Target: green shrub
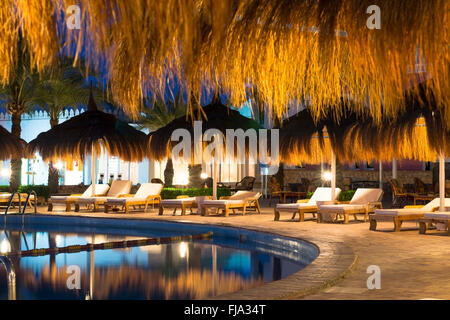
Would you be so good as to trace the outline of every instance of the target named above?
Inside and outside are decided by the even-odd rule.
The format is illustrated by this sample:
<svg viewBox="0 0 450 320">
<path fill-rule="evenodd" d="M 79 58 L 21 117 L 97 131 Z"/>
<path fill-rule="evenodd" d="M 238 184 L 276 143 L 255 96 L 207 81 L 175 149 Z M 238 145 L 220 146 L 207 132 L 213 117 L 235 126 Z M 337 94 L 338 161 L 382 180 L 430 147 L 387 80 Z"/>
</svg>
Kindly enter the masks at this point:
<svg viewBox="0 0 450 320">
<path fill-rule="evenodd" d="M 24 186 L 20 186 L 18 190 L 21 193 L 28 193 L 32 191 L 35 191 L 38 197 L 43 197 L 47 200 L 50 196 L 50 190 L 48 186 L 44 185 L 22 185 Z"/>
<path fill-rule="evenodd" d="M 0 192 L 9 192 L 9 188 L 11 187 L 4 185 L 0 185 Z"/>
<path fill-rule="evenodd" d="M 339 196 L 338 201 L 350 201 L 355 193 L 357 191 L 353 190 L 347 190 L 345 191 L 341 191 L 340 195 Z"/>
<path fill-rule="evenodd" d="M 174 199 L 181 195 L 186 195 L 190 197 L 201 196 L 212 196 L 213 191 L 212 188 L 189 188 L 185 189 L 171 188 L 164 188 L 161 193 L 162 199 Z M 232 191 L 228 188 L 217 188 L 217 194 L 218 198 L 225 196 L 230 196 Z"/>
</svg>

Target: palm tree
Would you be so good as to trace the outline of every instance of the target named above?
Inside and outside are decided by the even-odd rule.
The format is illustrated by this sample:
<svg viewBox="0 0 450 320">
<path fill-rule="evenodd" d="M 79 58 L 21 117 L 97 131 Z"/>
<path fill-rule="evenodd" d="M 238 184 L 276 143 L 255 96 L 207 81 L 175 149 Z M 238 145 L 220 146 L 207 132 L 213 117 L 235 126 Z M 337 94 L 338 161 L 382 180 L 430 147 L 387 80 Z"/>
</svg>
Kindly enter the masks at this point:
<svg viewBox="0 0 450 320">
<path fill-rule="evenodd" d="M 187 105 L 183 98 L 182 92 L 178 92 L 176 96 L 166 101 L 166 99 L 160 95 L 157 95 L 151 105 L 144 108 L 142 117 L 139 126 L 141 129 L 145 128 L 154 131 L 165 126 L 174 120 L 178 118 L 186 115 Z M 164 178 L 165 186 L 172 186 L 174 173 L 172 159 L 169 157 L 164 173 Z"/>
<path fill-rule="evenodd" d="M 68 59 L 63 59 L 59 65 L 53 70 L 49 70 L 44 75 L 36 90 L 37 102 L 40 108 L 44 110 L 49 115 L 51 129 L 59 124 L 59 118 L 67 108 L 73 108 L 77 110 L 78 106 L 87 104 L 89 96 L 89 89 L 85 81 L 85 77 L 81 72 L 79 68 L 73 67 L 73 63 Z M 51 160 L 49 164 L 48 184 L 51 194 L 56 193 L 58 189 L 59 177 L 59 172 L 53 165 Z"/>
<path fill-rule="evenodd" d="M 11 115 L 12 126 L 11 133 L 20 139 L 21 133 L 21 116 L 31 111 L 32 107 L 36 104 L 37 98 L 36 93 L 36 89 L 40 81 L 38 72 L 31 67 L 29 53 L 25 50 L 19 50 L 16 67 L 11 74 L 9 82 L 0 88 L 0 104 L 6 107 L 7 112 Z M 11 191 L 17 191 L 21 183 L 21 169 L 22 159 L 17 157 L 11 159 L 11 166 L 10 187 Z"/>
</svg>

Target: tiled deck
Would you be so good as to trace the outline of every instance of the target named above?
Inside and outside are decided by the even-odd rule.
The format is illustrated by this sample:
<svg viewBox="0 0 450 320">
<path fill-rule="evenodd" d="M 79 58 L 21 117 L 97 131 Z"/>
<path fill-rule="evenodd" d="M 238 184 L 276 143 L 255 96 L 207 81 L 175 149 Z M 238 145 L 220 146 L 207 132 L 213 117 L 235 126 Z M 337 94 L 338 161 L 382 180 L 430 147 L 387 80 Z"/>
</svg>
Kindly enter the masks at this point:
<svg viewBox="0 0 450 320">
<path fill-rule="evenodd" d="M 251 229 L 304 239 L 314 243 L 320 248 L 321 253 L 315 261 L 299 273 L 288 278 L 265 286 L 234 294 L 223 298 L 253 299 L 276 298 L 335 299 L 450 299 L 450 259 L 448 255 L 450 251 L 450 238 L 442 233 L 432 231 L 426 235 L 420 235 L 416 229 L 411 229 L 397 233 L 391 232 L 393 223 L 379 223 L 379 232 L 368 231 L 369 223 L 351 222 L 347 225 L 339 224 L 320 224 L 310 221 L 302 223 L 290 220 L 290 214 L 285 213 L 278 222 L 273 221 L 273 208 L 265 207 L 262 214 L 232 215 L 227 218 L 219 216 L 202 217 L 197 215 L 173 216 L 169 210 L 162 216 L 157 216 L 157 210 L 147 213 L 116 214 L 92 213 L 66 213 L 60 210 L 49 214 L 98 217 L 165 220 L 224 225 Z M 378 265 L 381 269 L 381 290 L 369 290 L 366 283 L 369 276 L 366 272 L 369 265 Z M 415 228 L 415 222 L 403 226 Z M 40 208 L 39 213 L 47 214 L 45 208 Z"/>
</svg>

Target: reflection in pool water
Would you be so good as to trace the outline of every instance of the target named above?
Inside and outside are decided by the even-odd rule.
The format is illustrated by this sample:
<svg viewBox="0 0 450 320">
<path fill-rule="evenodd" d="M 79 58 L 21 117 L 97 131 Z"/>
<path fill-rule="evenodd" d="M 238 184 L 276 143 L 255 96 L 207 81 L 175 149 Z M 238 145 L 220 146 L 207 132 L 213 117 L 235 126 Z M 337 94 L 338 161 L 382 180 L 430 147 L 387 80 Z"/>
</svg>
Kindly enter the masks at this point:
<svg viewBox="0 0 450 320">
<path fill-rule="evenodd" d="M 16 293 L 18 299 L 198 299 L 212 297 L 260 285 L 266 282 L 280 279 L 301 269 L 303 265 L 286 259 L 248 249 L 231 246 L 209 241 L 200 241 L 117 249 L 103 250 L 33 257 L 11 258 L 16 274 Z M 145 237 L 115 235 L 76 233 L 0 231 L 0 252 L 19 251 L 41 248 L 63 247 L 76 244 L 101 243 L 123 240 L 141 239 Z M 0 299 L 8 299 L 8 292 L 5 270 L 1 268 L 0 273 Z M 68 283 L 76 286 L 79 277 L 79 289 L 68 289 Z"/>
</svg>

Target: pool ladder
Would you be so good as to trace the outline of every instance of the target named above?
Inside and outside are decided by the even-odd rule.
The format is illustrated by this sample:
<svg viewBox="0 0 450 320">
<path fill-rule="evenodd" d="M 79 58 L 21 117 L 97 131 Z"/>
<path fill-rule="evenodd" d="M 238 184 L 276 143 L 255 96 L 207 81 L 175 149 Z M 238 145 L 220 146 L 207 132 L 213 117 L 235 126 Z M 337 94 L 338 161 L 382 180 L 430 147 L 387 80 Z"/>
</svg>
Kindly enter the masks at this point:
<svg viewBox="0 0 450 320">
<path fill-rule="evenodd" d="M 34 198 L 34 212 L 36 215 L 37 211 L 37 204 L 38 206 L 37 199 L 37 193 L 33 190 L 27 194 L 27 197 L 23 207 L 23 210 L 21 212 L 21 194 L 18 192 L 14 192 L 11 196 L 5 211 L 4 216 L 4 224 L 6 227 L 6 221 L 8 212 L 12 205 L 16 195 L 17 195 L 18 203 L 18 208 L 19 212 L 18 213 L 22 215 L 22 227 L 24 224 L 24 217 L 27 207 L 30 202 L 30 199 L 33 194 Z"/>
</svg>

